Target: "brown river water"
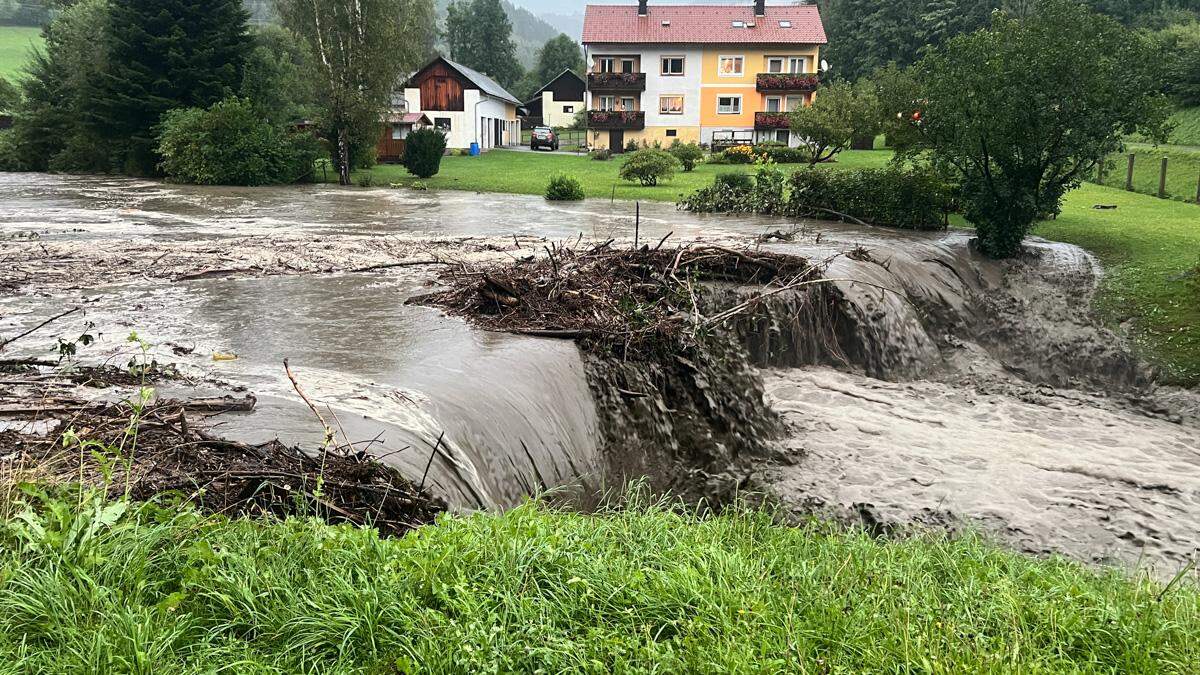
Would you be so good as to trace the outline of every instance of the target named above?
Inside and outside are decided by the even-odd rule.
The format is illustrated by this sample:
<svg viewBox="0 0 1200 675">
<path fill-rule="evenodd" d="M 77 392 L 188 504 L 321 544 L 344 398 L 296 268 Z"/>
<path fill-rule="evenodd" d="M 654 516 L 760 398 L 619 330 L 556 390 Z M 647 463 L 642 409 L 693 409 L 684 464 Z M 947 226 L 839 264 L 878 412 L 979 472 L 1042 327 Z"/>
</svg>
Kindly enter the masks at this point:
<svg viewBox="0 0 1200 675">
<path fill-rule="evenodd" d="M 335 414 L 347 437 L 418 480 L 441 438 L 427 481 L 457 509 L 505 508 L 542 486 L 596 491 L 632 477 L 615 471 L 613 436 L 635 437 L 640 420 L 623 418 L 596 367 L 571 342 L 482 331 L 436 310 L 404 303 L 433 286 L 434 265 L 353 271 L 403 260 L 504 261 L 531 254 L 552 243 L 634 238 L 634 204 L 602 201 L 560 206 L 526 196 L 321 187 L 244 189 L 183 187 L 125 179 L 0 173 L 0 336 L 13 334 L 71 306 L 86 310 L 7 349 L 4 357 L 46 355 L 56 335 L 75 336 L 91 321 L 100 340 L 80 352 L 81 361 L 125 363 L 136 351 L 125 338 L 134 330 L 150 344 L 153 359 L 177 363 L 193 383 L 164 385 L 162 394 L 250 390 L 259 398 L 254 413 L 222 415 L 209 421 L 222 434 L 242 440 L 318 444 L 322 432 L 283 374 L 285 356 L 310 396 Z M 1168 577 L 1195 555 L 1200 544 L 1200 395 L 1158 387 L 1117 336 L 1096 325 L 1087 307 L 1102 270 L 1077 247 L 1034 240 L 1021 260 L 999 264 L 972 254 L 969 233 L 904 233 L 838 224 L 685 214 L 665 204 L 642 204 L 637 237 L 654 243 L 671 232 L 667 245 L 703 240 L 739 246 L 770 230 L 796 230 L 796 238 L 763 247 L 827 261 L 840 298 L 838 345 L 808 348 L 799 296 L 778 295 L 738 327 L 756 384 L 717 397 L 758 408 L 779 422 L 767 460 L 731 461 L 726 473 L 800 517 L 814 512 L 889 532 L 915 526 L 980 529 L 1019 551 L 1063 554 L 1089 562 L 1148 565 Z M 214 361 L 215 354 L 237 354 L 237 360 Z"/>
</svg>

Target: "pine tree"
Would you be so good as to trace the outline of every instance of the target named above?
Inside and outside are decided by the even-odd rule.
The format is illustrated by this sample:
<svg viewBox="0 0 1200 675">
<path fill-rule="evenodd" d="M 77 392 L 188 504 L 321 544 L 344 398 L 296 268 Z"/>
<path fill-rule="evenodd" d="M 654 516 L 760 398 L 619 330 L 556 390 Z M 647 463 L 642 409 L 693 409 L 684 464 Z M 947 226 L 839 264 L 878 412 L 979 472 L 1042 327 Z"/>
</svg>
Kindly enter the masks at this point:
<svg viewBox="0 0 1200 675">
<path fill-rule="evenodd" d="M 206 107 L 237 91 L 251 43 L 247 30 L 248 15 L 239 0 L 208 0 L 202 3 L 191 0 L 112 0 L 110 14 L 109 65 L 99 84 L 94 117 L 99 130 L 122 146 L 124 170 L 131 173 L 150 174 L 156 171 L 155 130 L 163 113 L 180 107 Z"/>
<path fill-rule="evenodd" d="M 503 86 L 512 87 L 518 83 L 524 74 L 523 69 L 516 57 L 516 46 L 512 38 L 512 25 L 499 0 L 455 0 L 447 7 L 446 36 L 451 59 L 492 76 Z"/>
</svg>

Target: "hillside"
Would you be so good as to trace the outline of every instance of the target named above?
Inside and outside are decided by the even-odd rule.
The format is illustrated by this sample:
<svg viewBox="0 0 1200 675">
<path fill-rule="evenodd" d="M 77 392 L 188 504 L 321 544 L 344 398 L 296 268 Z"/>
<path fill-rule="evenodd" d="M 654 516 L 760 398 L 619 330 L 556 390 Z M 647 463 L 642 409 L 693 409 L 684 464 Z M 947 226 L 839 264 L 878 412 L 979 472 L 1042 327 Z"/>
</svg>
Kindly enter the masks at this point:
<svg viewBox="0 0 1200 675">
<path fill-rule="evenodd" d="M 537 52 L 545 42 L 562 32 L 529 11 L 515 6 L 507 0 L 500 0 L 513 27 L 513 39 L 516 44 L 516 57 L 526 69 L 535 65 Z M 450 0 L 436 0 L 436 6 L 439 28 L 444 21 Z M 439 50 L 445 51 L 444 45 L 439 38 Z"/>
<path fill-rule="evenodd" d="M 31 46 L 41 43 L 40 28 L 21 26 L 0 26 L 0 77 L 5 77 L 11 80 L 20 72 L 28 57 Z"/>
<path fill-rule="evenodd" d="M 1194 107 L 1180 110 L 1173 115 L 1171 119 L 1175 126 L 1170 139 L 1171 143 L 1177 145 L 1200 146 L 1200 107 Z"/>
</svg>

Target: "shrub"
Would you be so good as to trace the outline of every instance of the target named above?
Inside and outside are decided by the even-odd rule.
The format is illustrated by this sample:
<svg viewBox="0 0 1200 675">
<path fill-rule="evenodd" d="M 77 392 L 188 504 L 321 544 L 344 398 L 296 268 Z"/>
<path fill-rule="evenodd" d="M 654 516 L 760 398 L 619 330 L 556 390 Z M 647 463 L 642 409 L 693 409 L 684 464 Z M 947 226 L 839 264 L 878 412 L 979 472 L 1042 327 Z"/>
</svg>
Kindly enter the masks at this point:
<svg viewBox="0 0 1200 675">
<path fill-rule="evenodd" d="M 742 190 L 749 192 L 753 187 L 753 181 L 750 175 L 742 172 L 735 171 L 720 173 L 714 179 L 714 185 L 721 186 L 726 186 L 738 190 Z"/>
<path fill-rule="evenodd" d="M 626 142 L 624 149 L 625 152 L 635 152 L 640 148 L 636 140 L 631 139 Z"/>
<path fill-rule="evenodd" d="M 758 155 L 750 145 L 739 145 L 728 149 L 722 153 L 726 160 L 731 164 L 751 164 L 757 159 Z"/>
<path fill-rule="evenodd" d="M 850 146 L 854 138 L 866 136 L 874 137 L 880 127 L 883 114 L 880 102 L 872 84 L 868 80 L 854 85 L 842 82 L 824 87 L 810 105 L 798 108 L 790 113 L 792 133 L 806 139 L 807 161 L 812 164 L 827 161 Z"/>
<path fill-rule="evenodd" d="M 771 215 L 784 213 L 785 209 L 785 191 L 786 175 L 768 160 L 760 166 L 756 173 L 750 203 L 751 211 L 755 213 Z"/>
<path fill-rule="evenodd" d="M 375 183 L 374 176 L 368 172 L 363 172 L 357 178 L 357 183 L 359 187 L 366 188 L 374 187 Z"/>
<path fill-rule="evenodd" d="M 409 173 L 423 179 L 436 175 L 440 169 L 440 163 L 446 148 L 446 136 L 441 131 L 427 127 L 410 132 L 406 140 L 405 153 L 402 163 Z"/>
<path fill-rule="evenodd" d="M 792 148 L 782 144 L 762 144 L 755 146 L 754 151 L 761 156 L 765 156 L 775 163 L 781 164 L 808 163 L 810 158 L 810 154 L 806 148 Z"/>
<path fill-rule="evenodd" d="M 669 153 L 658 149 L 648 148 L 633 152 L 627 156 L 622 165 L 619 173 L 620 179 L 628 181 L 638 181 L 644 186 L 656 186 L 659 180 L 669 180 L 679 167 L 679 161 Z"/>
<path fill-rule="evenodd" d="M 576 201 L 584 199 L 585 195 L 581 183 L 576 178 L 565 175 L 559 175 L 551 178 L 547 186 L 545 194 L 545 199 L 553 201 Z"/>
<path fill-rule="evenodd" d="M 752 196 L 754 188 L 754 181 L 748 174 L 737 172 L 720 173 L 715 177 L 712 185 L 701 188 L 679 202 L 678 206 L 686 211 L 715 213 L 753 213 Z"/>
<path fill-rule="evenodd" d="M 947 216 L 953 209 L 953 194 L 949 187 L 931 172 L 922 170 L 902 170 L 894 168 L 850 170 L 844 171 L 809 167 L 796 171 L 791 178 L 791 190 L 786 209 L 787 214 L 794 217 L 828 218 L 840 213 L 872 224 L 911 229 L 940 229 L 947 225 Z"/>
<path fill-rule="evenodd" d="M 175 109 L 166 113 L 159 128 L 157 152 L 162 156 L 161 168 L 169 179 L 196 184 L 245 185 L 258 185 L 294 182 L 311 175 L 313 164 L 320 151 L 317 141 L 308 134 L 287 132 L 262 119 L 248 99 L 228 98 L 206 109 L 198 108 Z"/>
<path fill-rule="evenodd" d="M 611 158 L 612 154 L 609 149 L 598 149 L 591 152 L 590 155 L 591 159 L 598 161 L 607 161 Z"/>
<path fill-rule="evenodd" d="M 695 143 L 689 143 L 685 144 L 677 142 L 669 148 L 670 154 L 676 158 L 681 164 L 684 171 L 689 172 L 693 170 L 697 162 L 703 159 L 704 155 L 704 151 Z"/>
</svg>

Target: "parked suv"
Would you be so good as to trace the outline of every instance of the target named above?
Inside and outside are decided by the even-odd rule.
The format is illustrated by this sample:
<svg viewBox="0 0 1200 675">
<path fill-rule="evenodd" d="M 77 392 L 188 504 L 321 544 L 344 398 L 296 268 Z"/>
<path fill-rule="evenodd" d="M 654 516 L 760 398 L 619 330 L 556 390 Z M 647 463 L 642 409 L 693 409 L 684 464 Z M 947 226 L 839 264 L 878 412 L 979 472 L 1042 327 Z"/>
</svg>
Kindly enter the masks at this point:
<svg viewBox="0 0 1200 675">
<path fill-rule="evenodd" d="M 552 128 L 545 126 L 534 127 L 531 133 L 531 137 L 530 146 L 531 150 L 536 150 L 542 147 L 547 147 L 554 151 L 559 150 L 559 138 Z"/>
</svg>

